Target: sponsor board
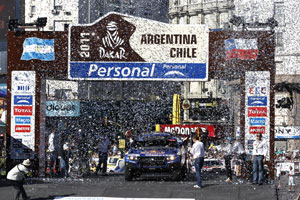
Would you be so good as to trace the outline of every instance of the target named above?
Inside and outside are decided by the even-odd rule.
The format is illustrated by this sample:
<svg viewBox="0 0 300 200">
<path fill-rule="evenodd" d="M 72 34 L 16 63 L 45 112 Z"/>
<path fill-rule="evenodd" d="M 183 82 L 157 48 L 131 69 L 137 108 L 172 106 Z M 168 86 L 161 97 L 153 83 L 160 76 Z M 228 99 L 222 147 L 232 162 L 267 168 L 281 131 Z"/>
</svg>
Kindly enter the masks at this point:
<svg viewBox="0 0 300 200">
<path fill-rule="evenodd" d="M 47 101 L 46 104 L 46 116 L 54 117 L 59 116 L 64 116 L 75 117 L 80 116 L 80 102 L 76 101 Z"/>
<path fill-rule="evenodd" d="M 189 136 L 193 133 L 195 133 L 198 128 L 200 128 L 204 131 L 208 131 L 209 133 L 208 137 L 215 137 L 215 129 L 213 125 L 173 125 L 164 124 L 160 125 L 162 133 L 163 132 L 167 132 L 171 133 L 174 131 L 178 134 L 184 136 Z"/>
<path fill-rule="evenodd" d="M 15 117 L 15 124 L 31 124 L 31 117 Z"/>
<path fill-rule="evenodd" d="M 248 107 L 248 117 L 267 117 L 268 115 L 267 111 L 267 107 Z"/>
<path fill-rule="evenodd" d="M 33 108 L 31 107 L 33 106 L 14 106 L 13 113 L 15 116 L 22 115 L 32 115 Z"/>
<path fill-rule="evenodd" d="M 267 97 L 265 96 L 249 96 L 248 99 L 248 106 L 267 106 Z"/>
<path fill-rule="evenodd" d="M 26 133 L 30 133 L 31 131 L 31 126 L 29 125 L 16 125 L 15 128 L 15 132 L 18 133 L 22 132 Z"/>
<path fill-rule="evenodd" d="M 96 80 L 158 80 L 187 81 L 206 81 L 208 78 L 208 46 L 209 30 L 206 25 L 180 25 L 168 24 L 135 17 L 116 13 L 109 13 L 92 24 L 84 25 L 71 25 L 69 28 L 69 42 L 68 71 L 69 79 L 79 80 L 83 79 Z M 92 29 L 96 31 L 89 31 Z"/>
<path fill-rule="evenodd" d="M 269 100 L 270 96 L 270 72 L 266 71 L 247 71 L 245 74 L 245 145 L 245 149 L 247 153 L 251 154 L 253 147 L 252 143 L 256 140 L 256 133 L 263 133 L 263 139 L 266 140 L 268 145 L 270 144 L 270 108 L 269 110 L 270 102 Z M 267 159 L 269 161 L 270 155 L 268 150 Z"/>
<path fill-rule="evenodd" d="M 250 134 L 257 134 L 258 133 L 265 134 L 265 127 L 261 126 L 260 127 L 254 126 L 250 126 L 249 131 Z"/>
<path fill-rule="evenodd" d="M 249 124 L 253 126 L 259 126 L 266 125 L 266 119 L 264 118 L 249 118 Z"/>
<path fill-rule="evenodd" d="M 12 71 L 11 82 L 12 89 L 11 92 L 11 132 L 11 138 L 10 155 L 11 159 L 25 159 L 29 158 L 32 159 L 34 158 L 35 134 L 35 93 L 36 75 L 34 71 Z"/>
<path fill-rule="evenodd" d="M 275 126 L 275 139 L 300 139 L 300 126 L 286 126 L 288 127 L 280 126 Z"/>
<path fill-rule="evenodd" d="M 257 59 L 258 51 L 257 43 L 257 39 L 235 39 L 231 38 L 224 41 L 225 42 L 226 60 L 238 59 L 243 60 L 255 60 Z"/>
<path fill-rule="evenodd" d="M 31 95 L 15 95 L 14 98 L 14 105 L 32 105 L 33 96 Z"/>
</svg>

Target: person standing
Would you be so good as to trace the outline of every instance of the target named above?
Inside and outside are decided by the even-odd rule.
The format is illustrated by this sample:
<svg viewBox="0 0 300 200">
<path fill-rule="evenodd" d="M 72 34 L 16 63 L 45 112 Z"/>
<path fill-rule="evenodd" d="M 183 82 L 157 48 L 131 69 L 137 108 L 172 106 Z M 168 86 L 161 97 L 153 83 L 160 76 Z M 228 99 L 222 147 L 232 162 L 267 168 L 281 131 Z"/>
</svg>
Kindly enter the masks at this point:
<svg viewBox="0 0 300 200">
<path fill-rule="evenodd" d="M 197 180 L 197 185 L 194 185 L 195 188 L 203 188 L 202 181 L 202 175 L 201 171 L 204 163 L 204 156 L 205 154 L 204 145 L 203 143 L 199 141 L 199 139 L 197 135 L 192 135 L 193 145 L 191 149 L 190 148 L 190 152 L 193 156 L 195 168 Z"/>
<path fill-rule="evenodd" d="M 29 159 L 22 161 L 22 164 L 19 164 L 17 165 L 8 172 L 7 176 L 7 180 L 13 185 L 16 190 L 16 195 L 15 199 L 19 199 L 20 197 L 20 195 L 22 195 L 22 199 L 25 200 L 30 199 L 27 195 L 25 190 L 23 186 L 25 180 L 25 176 L 29 171 L 29 170 L 31 163 Z"/>
<path fill-rule="evenodd" d="M 280 178 L 281 180 L 281 167 L 280 163 L 278 163 L 276 169 L 276 178 L 278 182 L 277 190 L 278 189 L 280 189 L 281 185 Z"/>
<path fill-rule="evenodd" d="M 225 143 L 222 149 L 222 152 L 224 157 L 226 170 L 227 178 L 225 182 L 230 183 L 232 182 L 232 176 L 231 161 L 233 157 L 232 154 L 232 150 L 231 137 L 227 137 L 225 140 Z"/>
<path fill-rule="evenodd" d="M 102 170 L 102 175 L 107 175 L 106 173 L 107 169 L 107 165 L 108 153 L 110 146 L 110 141 L 108 137 L 106 136 L 100 136 L 100 139 L 98 147 L 99 156 L 99 160 L 98 165 L 96 169 L 96 175 L 100 169 Z M 102 168 L 101 165 L 103 165 Z"/>
<path fill-rule="evenodd" d="M 245 150 L 240 140 L 240 137 L 236 137 L 236 139 L 234 143 L 232 148 L 232 152 L 236 160 L 238 160 L 237 171 L 239 171 L 238 175 L 236 176 L 239 176 L 244 175 L 245 177 L 245 170 L 243 175 L 242 173 L 242 169 L 245 169 L 246 155 Z"/>
<path fill-rule="evenodd" d="M 288 177 L 289 177 L 288 183 L 289 187 L 289 190 L 287 191 L 291 192 L 295 192 L 295 187 L 294 176 L 295 174 L 292 166 L 290 166 L 289 169 Z"/>
<path fill-rule="evenodd" d="M 262 139 L 262 135 L 261 133 L 257 133 L 256 136 L 256 141 L 254 141 L 253 146 L 252 163 L 253 161 L 253 184 L 263 185 L 264 169 L 264 163 L 266 158 L 267 150 L 267 145 L 266 141 Z"/>
<path fill-rule="evenodd" d="M 68 177 L 69 175 L 69 161 L 71 157 L 71 152 L 70 145 L 67 141 L 63 146 L 63 154 L 62 156 L 66 164 L 66 171 L 65 176 Z"/>
<path fill-rule="evenodd" d="M 50 155 L 50 167 L 49 165 L 50 173 L 51 178 L 53 174 L 53 170 L 54 162 L 56 162 L 57 158 L 57 143 L 56 139 L 57 141 L 56 134 L 56 129 L 54 129 L 50 134 L 48 140 L 48 148 Z"/>
</svg>

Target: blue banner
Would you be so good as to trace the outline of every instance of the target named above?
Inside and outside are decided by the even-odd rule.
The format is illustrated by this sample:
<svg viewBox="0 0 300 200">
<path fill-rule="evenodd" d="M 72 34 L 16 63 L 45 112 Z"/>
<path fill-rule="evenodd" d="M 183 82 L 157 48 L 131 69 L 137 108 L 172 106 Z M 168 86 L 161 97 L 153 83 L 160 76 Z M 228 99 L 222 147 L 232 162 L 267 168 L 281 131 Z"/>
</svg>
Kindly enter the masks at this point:
<svg viewBox="0 0 300 200">
<path fill-rule="evenodd" d="M 249 118 L 249 124 L 255 126 L 261 126 L 266 125 L 266 118 Z"/>
<path fill-rule="evenodd" d="M 265 96 L 248 96 L 248 106 L 267 106 L 267 97 Z"/>
<path fill-rule="evenodd" d="M 70 71 L 69 72 L 70 78 L 86 79 L 109 80 L 171 80 L 186 81 L 191 80 L 198 81 L 203 80 L 207 78 L 207 68 L 206 64 L 200 63 L 163 63 L 123 62 L 89 62 L 91 63 L 85 62 L 80 63 L 76 62 L 71 62 L 69 67 Z"/>
<path fill-rule="evenodd" d="M 15 117 L 15 124 L 31 124 L 31 117 Z"/>
<path fill-rule="evenodd" d="M 33 101 L 33 96 L 31 95 L 15 95 L 14 98 L 14 105 L 32 105 Z"/>
</svg>

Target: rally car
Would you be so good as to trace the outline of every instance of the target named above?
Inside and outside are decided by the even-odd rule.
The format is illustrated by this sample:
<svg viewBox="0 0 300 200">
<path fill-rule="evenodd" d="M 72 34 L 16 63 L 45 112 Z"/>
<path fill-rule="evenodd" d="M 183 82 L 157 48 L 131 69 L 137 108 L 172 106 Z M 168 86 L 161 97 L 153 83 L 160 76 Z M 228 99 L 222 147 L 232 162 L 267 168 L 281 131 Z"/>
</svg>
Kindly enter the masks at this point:
<svg viewBox="0 0 300 200">
<path fill-rule="evenodd" d="M 107 167 L 107 171 L 110 172 L 124 172 L 125 169 L 124 164 L 124 159 L 119 156 L 110 156 L 109 158 L 108 156 Z"/>
<path fill-rule="evenodd" d="M 137 139 L 131 147 L 128 152 L 125 156 L 125 180 L 129 181 L 136 177 L 140 177 L 142 175 L 150 175 L 169 176 L 175 178 L 175 180 L 180 180 L 184 177 L 186 168 L 186 156 L 181 149 L 181 143 L 180 139 L 172 136 L 168 133 L 149 133 L 141 136 Z"/>
</svg>

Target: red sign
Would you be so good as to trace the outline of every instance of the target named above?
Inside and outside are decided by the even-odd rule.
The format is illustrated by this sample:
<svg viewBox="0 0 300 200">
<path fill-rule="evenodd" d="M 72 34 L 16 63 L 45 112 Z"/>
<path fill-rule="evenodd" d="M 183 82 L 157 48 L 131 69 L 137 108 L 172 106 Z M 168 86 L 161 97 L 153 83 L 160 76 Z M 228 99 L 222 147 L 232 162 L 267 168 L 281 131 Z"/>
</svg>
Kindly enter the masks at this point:
<svg viewBox="0 0 300 200">
<path fill-rule="evenodd" d="M 215 137 L 215 129 L 213 125 L 172 125 L 167 124 L 163 125 L 160 125 L 162 133 L 163 132 L 169 132 L 176 131 L 177 134 L 182 135 L 188 136 L 192 134 L 190 133 L 195 133 L 198 128 L 204 129 L 204 132 L 206 129 L 209 133 L 208 137 Z"/>
<path fill-rule="evenodd" d="M 248 117 L 267 117 L 267 107 L 248 107 Z"/>
<path fill-rule="evenodd" d="M 258 52 L 257 48 L 256 50 L 250 49 L 247 50 L 243 49 L 235 49 L 231 50 L 227 50 L 226 53 L 226 60 L 235 59 L 240 58 L 238 59 L 245 60 L 256 60 L 257 58 Z"/>
<path fill-rule="evenodd" d="M 32 115 L 32 106 L 14 106 L 14 115 Z"/>
<path fill-rule="evenodd" d="M 255 134 L 259 133 L 264 134 L 265 132 L 265 127 L 264 126 L 260 127 L 255 127 L 253 126 L 249 128 L 249 133 L 251 134 Z"/>
<path fill-rule="evenodd" d="M 15 132 L 24 132 L 29 133 L 31 130 L 31 126 L 29 125 L 16 125 L 15 128 Z"/>
</svg>

